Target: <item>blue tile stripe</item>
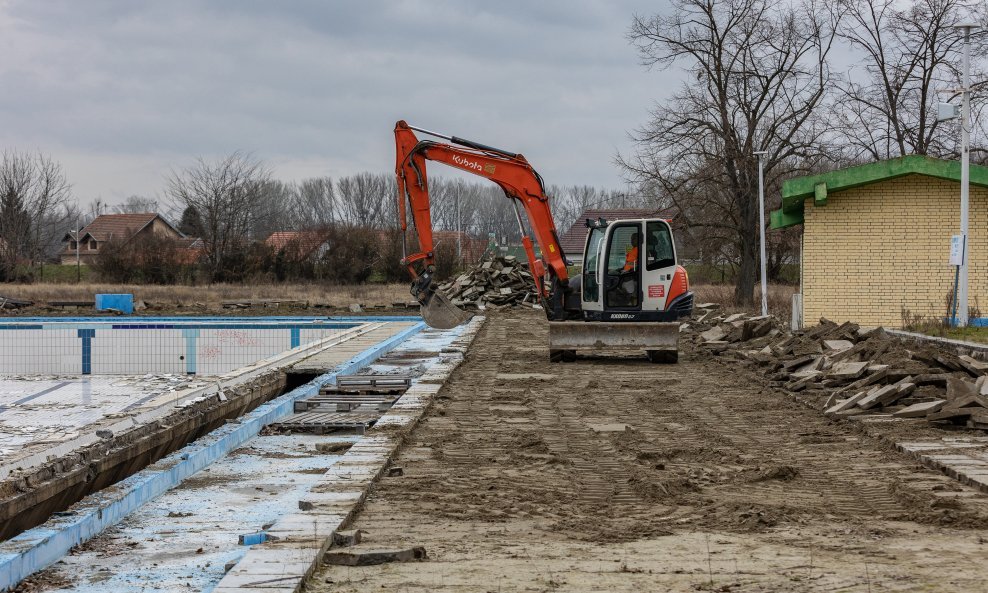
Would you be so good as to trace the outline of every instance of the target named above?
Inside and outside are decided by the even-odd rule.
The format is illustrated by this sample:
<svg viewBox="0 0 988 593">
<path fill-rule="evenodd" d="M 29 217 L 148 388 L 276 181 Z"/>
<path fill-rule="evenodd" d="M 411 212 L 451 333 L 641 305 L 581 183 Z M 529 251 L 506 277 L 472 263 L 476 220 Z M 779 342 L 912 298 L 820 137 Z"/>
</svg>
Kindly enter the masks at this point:
<svg viewBox="0 0 988 593">
<path fill-rule="evenodd" d="M 369 315 L 367 316 L 279 316 L 221 317 L 211 316 L 179 317 L 173 316 L 139 317 L 140 321 L 134 319 L 132 323 L 158 324 L 165 323 L 181 324 L 210 323 L 262 323 L 279 322 L 288 324 L 333 323 L 359 323 L 383 321 L 421 321 L 421 317 L 417 315 Z M 108 324 L 121 322 L 111 317 L 27 317 L 17 318 L 17 322 L 9 321 L 5 324 L 20 327 L 24 324 Z"/>
<path fill-rule="evenodd" d="M 290 329 L 291 335 L 291 348 L 297 348 L 300 344 L 300 327 L 296 326 Z"/>
<path fill-rule="evenodd" d="M 95 329 L 77 329 L 78 337 L 82 339 L 82 375 L 90 375 L 92 371 L 92 340 L 95 336 Z"/>
<path fill-rule="evenodd" d="M 109 329 L 126 330 L 159 330 L 182 329 L 238 329 L 243 330 L 272 329 L 295 329 L 301 326 L 293 324 L 269 323 L 265 324 L 251 323 L 209 323 L 179 324 L 113 324 Z M 306 327 L 314 329 L 348 329 L 359 326 L 359 323 L 324 323 L 307 325 Z"/>
<path fill-rule="evenodd" d="M 296 400 L 318 394 L 322 386 L 335 380 L 337 375 L 354 373 L 394 348 L 424 328 L 425 324 L 421 322 L 367 349 L 335 369 L 294 390 L 260 406 L 234 423 L 228 424 L 117 484 L 112 489 L 92 495 L 73 507 L 73 514 L 53 517 L 42 526 L 27 531 L 0 544 L 0 592 L 11 589 L 28 576 L 58 561 L 73 547 L 91 538 L 166 491 L 178 485 L 181 481 L 216 461 L 258 434 L 262 428 L 292 413 Z"/>
</svg>

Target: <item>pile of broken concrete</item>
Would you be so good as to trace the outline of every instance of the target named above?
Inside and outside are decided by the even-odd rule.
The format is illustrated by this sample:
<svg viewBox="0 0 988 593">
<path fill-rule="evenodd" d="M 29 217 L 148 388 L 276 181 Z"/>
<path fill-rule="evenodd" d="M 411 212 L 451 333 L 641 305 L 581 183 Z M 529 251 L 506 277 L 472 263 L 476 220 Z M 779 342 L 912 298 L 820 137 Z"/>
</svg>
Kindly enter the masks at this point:
<svg viewBox="0 0 988 593">
<path fill-rule="evenodd" d="M 953 346 L 891 335 L 882 328 L 864 329 L 852 323 L 839 324 L 823 319 L 817 326 L 794 332 L 784 329 L 774 318 L 742 314 L 722 315 L 710 305 L 697 305 L 697 317 L 690 324 L 700 348 L 718 354 L 732 356 L 763 369 L 775 384 L 793 393 L 818 395 L 826 398 L 825 410 L 829 416 L 842 417 L 879 413 L 898 418 L 922 418 L 935 423 L 947 423 L 988 430 L 988 365 L 982 352 L 967 351 Z"/>
<path fill-rule="evenodd" d="M 519 262 L 515 256 L 497 256 L 483 261 L 450 281 L 439 285 L 439 290 L 449 297 L 454 305 L 465 307 L 475 307 L 482 310 L 488 308 L 497 309 L 517 305 L 537 306 L 538 302 L 534 282 L 526 264 Z"/>
</svg>

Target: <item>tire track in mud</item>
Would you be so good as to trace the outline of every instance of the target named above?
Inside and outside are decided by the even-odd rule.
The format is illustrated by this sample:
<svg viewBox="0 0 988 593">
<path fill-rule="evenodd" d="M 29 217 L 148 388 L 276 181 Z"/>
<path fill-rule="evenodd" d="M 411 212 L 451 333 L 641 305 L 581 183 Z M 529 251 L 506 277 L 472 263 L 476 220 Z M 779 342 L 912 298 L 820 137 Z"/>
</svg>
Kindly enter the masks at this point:
<svg viewBox="0 0 988 593">
<path fill-rule="evenodd" d="M 498 522 L 509 518 L 531 518 L 542 528 L 593 541 L 622 541 L 688 527 L 747 532 L 814 518 L 865 521 L 876 518 L 904 518 L 984 527 L 988 508 L 984 496 L 965 493 L 962 501 L 949 498 L 957 489 L 955 483 L 881 447 L 716 361 L 686 352 L 679 365 L 653 365 L 642 357 L 582 358 L 575 363 L 550 365 L 542 346 L 547 340 L 546 322 L 533 312 L 490 318 L 460 368 L 443 389 L 429 415 L 413 434 L 401 461 L 406 476 L 382 482 L 378 493 L 442 517 Z"/>
</svg>

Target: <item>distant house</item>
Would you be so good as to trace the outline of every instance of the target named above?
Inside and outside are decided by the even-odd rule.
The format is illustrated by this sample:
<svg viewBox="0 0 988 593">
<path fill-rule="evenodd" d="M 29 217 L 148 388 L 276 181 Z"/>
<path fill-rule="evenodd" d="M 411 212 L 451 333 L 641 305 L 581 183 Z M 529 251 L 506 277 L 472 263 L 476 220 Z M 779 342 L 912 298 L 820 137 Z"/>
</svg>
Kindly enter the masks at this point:
<svg viewBox="0 0 988 593">
<path fill-rule="evenodd" d="M 102 214 L 78 232 L 78 238 L 75 232 L 67 233 L 62 240 L 64 247 L 59 253 L 59 258 L 62 264 L 75 264 L 78 256 L 80 263 L 87 265 L 92 264 L 104 245 L 111 242 L 118 245 L 127 243 L 139 237 L 154 235 L 165 238 L 185 239 L 181 233 L 160 215 L 155 213 L 138 213 L 134 214 Z"/>
<path fill-rule="evenodd" d="M 314 261 L 320 259 L 329 250 L 329 232 L 310 230 L 308 231 L 276 231 L 266 238 L 264 243 L 276 252 L 282 252 L 289 256 L 295 261 Z"/>
<path fill-rule="evenodd" d="M 481 260 L 489 245 L 489 241 L 471 237 L 467 233 L 460 231 L 440 231 L 438 230 L 433 232 L 434 245 L 437 247 L 440 245 L 456 248 L 458 246 L 460 250 L 461 258 L 465 263 L 475 263 Z"/>
<path fill-rule="evenodd" d="M 435 249 L 451 250 L 455 252 L 459 248 L 462 261 L 468 264 L 476 263 L 481 260 L 491 243 L 491 239 L 481 239 L 474 237 L 462 231 L 433 230 L 433 244 Z M 389 231 L 381 230 L 376 231 L 378 238 L 383 244 L 400 239 L 400 230 L 394 229 Z M 417 250 L 417 234 L 409 230 L 409 250 Z"/>
<path fill-rule="evenodd" d="M 601 219 L 612 221 L 623 219 L 650 218 L 661 218 L 670 219 L 673 215 L 667 210 L 658 210 L 654 208 L 620 208 L 618 209 L 587 209 L 579 216 L 573 224 L 560 238 L 560 246 L 567 259 L 574 264 L 578 263 L 582 264 L 586 239 L 588 232 L 586 224 L 587 220 L 595 221 Z M 679 243 L 677 239 L 677 252 L 679 249 Z"/>
<path fill-rule="evenodd" d="M 201 238 L 193 237 L 183 237 L 176 240 L 177 262 L 184 265 L 195 265 L 199 263 L 204 253 L 204 243 Z"/>
</svg>

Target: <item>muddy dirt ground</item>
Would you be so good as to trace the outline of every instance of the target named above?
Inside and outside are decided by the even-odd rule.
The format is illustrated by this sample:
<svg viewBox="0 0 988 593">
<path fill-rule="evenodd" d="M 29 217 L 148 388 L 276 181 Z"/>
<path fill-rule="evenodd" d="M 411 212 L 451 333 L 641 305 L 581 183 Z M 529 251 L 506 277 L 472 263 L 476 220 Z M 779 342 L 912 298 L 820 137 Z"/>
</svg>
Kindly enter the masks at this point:
<svg viewBox="0 0 988 593">
<path fill-rule="evenodd" d="M 685 350 L 678 365 L 651 365 L 642 358 L 583 358 L 572 364 L 548 365 L 546 321 L 535 311 L 490 317 L 468 355 L 468 361 L 455 373 L 396 461 L 404 475 L 383 478 L 352 525 L 365 532 L 357 551 L 424 546 L 427 561 L 360 567 L 326 566 L 309 581 L 309 591 L 980 591 L 988 589 L 988 497 L 928 469 L 847 422 L 833 423 L 816 410 L 768 387 L 767 382 L 730 362 Z"/>
</svg>

